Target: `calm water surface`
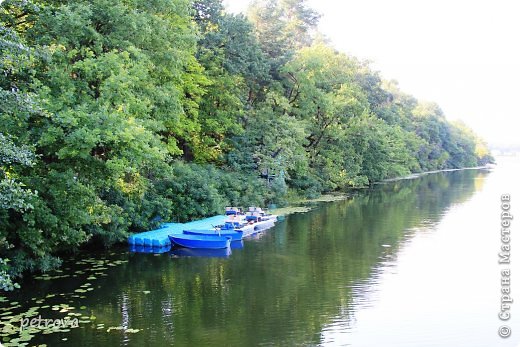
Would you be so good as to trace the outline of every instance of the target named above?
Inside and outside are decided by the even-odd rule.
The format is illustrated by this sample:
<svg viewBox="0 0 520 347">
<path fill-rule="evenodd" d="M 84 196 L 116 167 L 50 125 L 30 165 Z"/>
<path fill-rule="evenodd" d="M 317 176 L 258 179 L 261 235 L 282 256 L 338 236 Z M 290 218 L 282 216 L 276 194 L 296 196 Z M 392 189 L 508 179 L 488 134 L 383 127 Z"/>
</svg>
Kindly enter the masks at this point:
<svg viewBox="0 0 520 347">
<path fill-rule="evenodd" d="M 79 328 L 66 332 L 35 336 L 29 344 L 45 343 L 50 346 L 169 346 L 389 346 L 469 346 L 473 347 L 516 346 L 520 340 L 520 271 L 512 271 L 512 296 L 517 299 L 509 323 L 514 332 L 508 340 L 499 338 L 500 270 L 497 253 L 500 245 L 500 194 L 511 193 L 513 209 L 519 219 L 513 221 L 513 266 L 518 270 L 520 262 L 520 235 L 516 235 L 517 223 L 520 227 L 520 167 L 515 160 L 507 159 L 494 171 L 474 170 L 436 174 L 385 184 L 357 194 L 347 201 L 320 204 L 310 213 L 292 215 L 269 231 L 245 242 L 242 249 L 234 249 L 229 257 L 188 257 L 171 253 L 157 255 L 131 253 L 124 249 L 99 254 L 86 253 L 65 265 L 70 269 L 52 276 L 74 273 L 72 277 L 51 280 L 29 279 L 22 283 L 24 292 L 11 295 L 8 299 L 19 301 L 23 311 L 37 303 L 41 306 L 66 303 L 84 316 L 95 316 L 93 323 L 81 323 Z M 43 318 L 65 315 L 48 307 L 38 311 Z M 141 329 L 136 333 L 128 333 L 125 329 Z"/>
</svg>

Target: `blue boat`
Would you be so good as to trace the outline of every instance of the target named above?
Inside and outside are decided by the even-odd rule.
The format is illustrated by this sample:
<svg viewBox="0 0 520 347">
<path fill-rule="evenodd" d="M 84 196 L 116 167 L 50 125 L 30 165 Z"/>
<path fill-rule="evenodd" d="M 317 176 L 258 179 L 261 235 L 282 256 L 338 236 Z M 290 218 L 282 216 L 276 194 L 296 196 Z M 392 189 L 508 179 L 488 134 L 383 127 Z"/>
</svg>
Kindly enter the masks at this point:
<svg viewBox="0 0 520 347">
<path fill-rule="evenodd" d="M 204 229 L 200 230 L 184 230 L 183 232 L 184 234 L 193 235 L 200 235 L 221 236 L 230 237 L 232 242 L 233 241 L 238 241 L 242 240 L 243 233 L 234 229 Z"/>
<path fill-rule="evenodd" d="M 175 235 L 168 235 L 171 243 L 182 247 L 191 248 L 215 249 L 219 249 L 226 248 L 230 247 L 231 237 L 227 236 L 211 235 L 202 235 L 180 234 Z"/>
<path fill-rule="evenodd" d="M 236 216 L 242 214 L 242 210 L 240 208 L 236 207 L 226 207 L 225 210 L 225 215 L 228 216 Z"/>
</svg>

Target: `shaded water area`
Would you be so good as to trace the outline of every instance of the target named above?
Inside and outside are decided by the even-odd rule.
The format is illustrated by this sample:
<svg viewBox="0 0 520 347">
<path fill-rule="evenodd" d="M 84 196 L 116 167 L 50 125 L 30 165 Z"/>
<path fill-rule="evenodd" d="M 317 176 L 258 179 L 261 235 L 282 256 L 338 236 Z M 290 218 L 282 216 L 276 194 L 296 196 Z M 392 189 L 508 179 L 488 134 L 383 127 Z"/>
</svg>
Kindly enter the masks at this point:
<svg viewBox="0 0 520 347">
<path fill-rule="evenodd" d="M 215 257 L 184 256 L 174 252 L 159 254 L 139 254 L 120 248 L 98 253 L 83 253 L 64 264 L 63 271 L 23 281 L 21 292 L 4 295 L 0 313 L 4 334 L 10 317 L 12 326 L 19 328 L 19 320 L 29 309 L 29 315 L 45 318 L 78 317 L 79 328 L 57 330 L 41 329 L 14 341 L 36 345 L 44 343 L 50 346 L 145 346 L 149 345 L 202 346 L 277 346 L 302 345 L 389 346 L 513 346 L 520 340 L 514 334 L 507 340 L 499 339 L 497 332 L 500 322 L 497 317 L 500 295 L 497 255 L 499 244 L 500 195 L 509 187 L 513 195 L 513 177 L 519 177 L 518 165 L 509 163 L 493 172 L 476 170 L 432 174 L 415 179 L 388 183 L 354 194 L 349 200 L 317 204 L 311 212 L 291 215 L 270 230 L 244 242 L 243 248 Z"/>
</svg>

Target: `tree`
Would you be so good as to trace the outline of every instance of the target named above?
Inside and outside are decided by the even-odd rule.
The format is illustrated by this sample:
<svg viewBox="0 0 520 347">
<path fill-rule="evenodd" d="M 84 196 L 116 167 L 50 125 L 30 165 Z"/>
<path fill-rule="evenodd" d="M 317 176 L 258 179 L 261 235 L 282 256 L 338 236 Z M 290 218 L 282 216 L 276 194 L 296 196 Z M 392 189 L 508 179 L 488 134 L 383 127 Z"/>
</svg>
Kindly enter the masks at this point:
<svg viewBox="0 0 520 347">
<path fill-rule="evenodd" d="M 224 13 L 221 0 L 78 0 L 6 0 L 0 4 L 0 217 L 0 288 L 13 289 L 12 277 L 29 270 L 47 271 L 61 264 L 57 254 L 77 249 L 88 242 L 100 241 L 107 245 L 124 240 L 129 232 L 157 227 L 164 220 L 185 220 L 218 213 L 227 204 L 251 204 L 284 203 L 288 195 L 315 196 L 325 192 L 363 186 L 385 179 L 419 171 L 482 165 L 493 160 L 483 142 L 465 126 L 448 122 L 437 105 L 422 103 L 400 91 L 394 81 L 383 81 L 369 64 L 336 51 L 314 35 L 319 16 L 301 0 L 259 0 L 250 7 L 249 18 Z"/>
<path fill-rule="evenodd" d="M 25 116 L 25 112 L 32 112 L 34 105 L 33 95 L 23 94 L 19 90 L 27 81 L 29 77 L 24 74 L 24 69 L 32 65 L 34 51 L 25 46 L 14 31 L 0 25 L 0 70 L 4 76 L 0 83 L 0 144 L 0 289 L 11 290 L 18 286 L 11 278 L 12 270 L 8 256 L 13 254 L 12 250 L 14 246 L 12 238 L 8 231 L 9 221 L 13 215 L 20 215 L 34 208 L 33 201 L 37 196 L 37 192 L 28 188 L 23 179 L 23 173 L 26 168 L 34 166 L 36 157 L 32 148 L 26 145 L 18 145 L 14 141 L 21 142 L 25 139 L 13 129 L 13 126 L 16 122 L 15 117 L 19 115 Z"/>
<path fill-rule="evenodd" d="M 323 44 L 318 44 L 311 47 L 300 50 L 295 58 L 282 69 L 286 79 L 287 98 L 291 106 L 290 113 L 307 123 L 307 137 L 308 143 L 304 144 L 309 153 L 311 162 L 320 152 L 321 145 L 327 142 L 327 137 L 350 118 L 360 115 L 367 106 L 366 96 L 354 81 L 352 72 L 356 67 L 346 56 L 338 53 Z"/>
<path fill-rule="evenodd" d="M 13 260 L 12 272 L 16 274 L 26 269 L 48 270 L 60 263 L 53 255 L 58 251 L 74 249 L 94 236 L 109 244 L 124 239 L 132 228 L 141 229 L 156 225 L 155 216 L 169 217 L 171 203 L 157 193 L 155 182 L 170 173 L 169 155 L 180 155 L 185 147 L 189 149 L 199 126 L 197 115 L 204 78 L 194 55 L 196 40 L 191 23 L 188 1 L 133 2 L 96 0 L 90 1 L 52 3 L 40 8 L 22 22 L 13 19 L 24 13 L 25 2 L 11 2 L 2 9 L 2 22 L 21 34 L 28 46 L 42 48 L 40 55 L 30 55 L 23 46 L 18 54 L 2 54 L 3 84 L 2 96 L 11 102 L 2 103 L 1 129 L 6 129 L 12 141 L 22 148 L 33 147 L 38 159 L 29 169 L 20 169 L 19 182 L 39 194 L 31 200 L 32 209 L 21 211 L 10 210 L 1 215 L 7 242 L 15 246 L 2 253 Z M 19 43 L 8 43 L 5 49 L 18 49 Z M 12 63 L 13 56 L 27 63 L 22 65 Z M 15 100 L 31 100 L 21 104 Z"/>
<path fill-rule="evenodd" d="M 264 56 L 261 51 L 257 40 L 253 33 L 251 24 L 242 16 L 224 14 L 213 0 L 195 2 L 196 14 L 195 19 L 199 24 L 199 28 L 202 34 L 198 47 L 197 56 L 205 71 L 205 75 L 209 82 L 205 89 L 206 94 L 200 103 L 201 140 L 199 149 L 195 154 L 195 160 L 199 162 L 217 161 L 221 159 L 221 155 L 229 150 L 228 139 L 233 136 L 239 134 L 243 131 L 243 121 L 246 110 L 251 108 L 256 99 L 262 85 L 267 78 L 267 64 Z"/>
<path fill-rule="evenodd" d="M 271 74 L 276 77 L 278 69 L 289 61 L 297 50 L 310 45 L 313 40 L 313 34 L 319 21 L 319 15 L 313 10 L 307 7 L 304 0 L 257 0 L 252 3 L 248 11 L 248 17 L 254 26 L 263 51 L 270 58 L 271 66 Z"/>
</svg>

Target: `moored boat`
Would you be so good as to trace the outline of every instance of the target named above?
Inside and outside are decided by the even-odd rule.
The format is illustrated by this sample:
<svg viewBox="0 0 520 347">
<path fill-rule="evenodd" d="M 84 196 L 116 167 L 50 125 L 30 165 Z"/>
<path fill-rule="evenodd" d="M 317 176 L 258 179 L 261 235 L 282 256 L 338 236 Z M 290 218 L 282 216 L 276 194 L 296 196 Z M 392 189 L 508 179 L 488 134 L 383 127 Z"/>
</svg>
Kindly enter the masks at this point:
<svg viewBox="0 0 520 347">
<path fill-rule="evenodd" d="M 255 226 L 253 222 L 239 221 L 228 221 L 221 225 L 217 225 L 219 226 L 215 227 L 221 231 L 230 231 L 241 232 L 243 238 L 255 232 Z"/>
<path fill-rule="evenodd" d="M 243 233 L 238 229 L 222 229 L 214 228 L 216 229 L 212 229 L 190 230 L 184 230 L 183 232 L 184 234 L 197 235 L 213 235 L 230 237 L 232 242 L 233 241 L 239 241 L 242 239 Z"/>
<path fill-rule="evenodd" d="M 225 210 L 225 215 L 228 216 L 234 216 L 241 215 L 242 213 L 242 209 L 237 207 L 226 207 Z"/>
<path fill-rule="evenodd" d="M 255 232 L 256 231 L 258 231 L 270 228 L 270 227 L 274 226 L 275 222 L 275 219 L 270 219 L 266 220 L 263 220 L 256 222 L 253 224 Z"/>
<path fill-rule="evenodd" d="M 277 219 L 277 215 L 275 215 L 271 214 L 259 207 L 249 207 L 247 212 L 245 218 L 248 221 L 259 221 L 272 220 L 276 221 Z"/>
<path fill-rule="evenodd" d="M 227 248 L 230 247 L 231 238 L 230 236 L 208 235 L 198 235 L 188 234 L 182 233 L 184 234 L 177 234 L 168 236 L 171 242 L 176 245 L 183 247 L 190 248 L 215 249 Z"/>
</svg>

